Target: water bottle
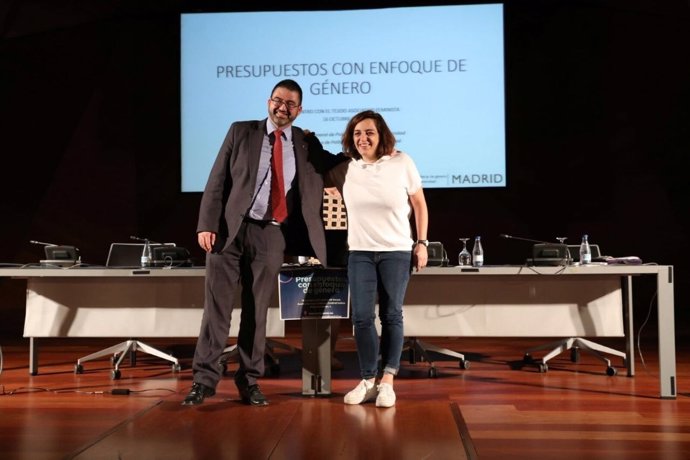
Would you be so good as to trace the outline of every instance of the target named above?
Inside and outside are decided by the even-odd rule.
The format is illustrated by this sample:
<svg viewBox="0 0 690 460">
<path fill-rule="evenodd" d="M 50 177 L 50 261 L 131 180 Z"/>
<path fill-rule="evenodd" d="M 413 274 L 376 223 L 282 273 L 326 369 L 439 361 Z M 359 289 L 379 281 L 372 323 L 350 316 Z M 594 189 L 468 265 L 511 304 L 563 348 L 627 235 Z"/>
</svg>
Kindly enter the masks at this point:
<svg viewBox="0 0 690 460">
<path fill-rule="evenodd" d="M 143 268 L 147 268 L 151 266 L 152 260 L 152 256 L 150 244 L 148 239 L 146 239 L 144 245 L 141 256 L 141 267 Z"/>
<path fill-rule="evenodd" d="M 473 248 L 472 253 L 472 265 L 476 267 L 480 267 L 483 265 L 484 257 L 484 253 L 482 245 L 480 236 L 476 236 L 475 239 Z"/>
<path fill-rule="evenodd" d="M 580 260 L 580 264 L 583 265 L 590 264 L 592 260 L 592 257 L 590 245 L 588 241 L 588 234 L 583 234 L 581 242 L 579 252 Z"/>
</svg>

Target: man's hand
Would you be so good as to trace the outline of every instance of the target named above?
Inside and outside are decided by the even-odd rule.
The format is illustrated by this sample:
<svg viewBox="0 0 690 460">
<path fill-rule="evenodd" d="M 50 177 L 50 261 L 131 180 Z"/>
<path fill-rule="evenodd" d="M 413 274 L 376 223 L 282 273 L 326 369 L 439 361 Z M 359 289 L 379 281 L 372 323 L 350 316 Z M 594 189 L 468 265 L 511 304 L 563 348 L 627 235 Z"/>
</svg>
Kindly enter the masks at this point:
<svg viewBox="0 0 690 460">
<path fill-rule="evenodd" d="M 209 253 L 212 249 L 216 239 L 216 234 L 212 232 L 205 231 L 198 233 L 198 242 L 200 246 L 205 252 Z"/>
<path fill-rule="evenodd" d="M 327 195 L 335 197 L 340 199 L 342 198 L 340 193 L 337 187 L 324 187 L 324 191 Z"/>
</svg>

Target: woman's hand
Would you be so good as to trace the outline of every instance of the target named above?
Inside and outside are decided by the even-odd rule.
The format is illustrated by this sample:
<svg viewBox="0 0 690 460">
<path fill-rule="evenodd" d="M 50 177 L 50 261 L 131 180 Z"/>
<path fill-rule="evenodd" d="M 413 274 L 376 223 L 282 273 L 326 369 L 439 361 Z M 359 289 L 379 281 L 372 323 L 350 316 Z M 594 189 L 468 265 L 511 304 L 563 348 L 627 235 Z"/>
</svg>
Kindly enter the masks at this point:
<svg viewBox="0 0 690 460">
<path fill-rule="evenodd" d="M 413 251 L 413 258 L 415 270 L 418 271 L 427 266 L 428 258 L 428 250 L 426 245 L 422 244 L 416 244 Z"/>
</svg>

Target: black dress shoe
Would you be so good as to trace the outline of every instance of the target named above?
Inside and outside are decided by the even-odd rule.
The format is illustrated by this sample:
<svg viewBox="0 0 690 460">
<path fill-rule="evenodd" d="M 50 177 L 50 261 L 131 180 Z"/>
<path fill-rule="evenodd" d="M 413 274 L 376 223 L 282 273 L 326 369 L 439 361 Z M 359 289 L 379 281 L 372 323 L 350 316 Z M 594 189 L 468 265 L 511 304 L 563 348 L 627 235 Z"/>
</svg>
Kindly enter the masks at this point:
<svg viewBox="0 0 690 460">
<path fill-rule="evenodd" d="M 255 385 L 243 386 L 238 385 L 238 389 L 243 403 L 248 404 L 255 406 L 265 406 L 269 404 L 268 400 L 262 392 L 257 384 L 253 384 Z"/>
<path fill-rule="evenodd" d="M 207 386 L 200 383 L 193 383 L 192 389 L 182 403 L 182 405 L 198 405 L 202 403 L 206 397 L 210 397 L 215 395 L 215 389 Z"/>
</svg>

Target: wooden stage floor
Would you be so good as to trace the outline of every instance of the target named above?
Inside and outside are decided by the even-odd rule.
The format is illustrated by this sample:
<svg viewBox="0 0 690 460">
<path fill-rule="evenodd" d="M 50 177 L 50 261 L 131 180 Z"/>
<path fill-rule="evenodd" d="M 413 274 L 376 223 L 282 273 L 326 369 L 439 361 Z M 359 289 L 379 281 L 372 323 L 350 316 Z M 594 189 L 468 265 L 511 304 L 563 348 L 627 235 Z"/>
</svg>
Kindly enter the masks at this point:
<svg viewBox="0 0 690 460">
<path fill-rule="evenodd" d="M 279 354 L 279 373 L 259 381 L 271 404 L 267 408 L 242 406 L 230 375 L 219 384 L 217 395 L 200 406 L 188 407 L 179 405 L 190 388 L 194 340 L 144 340 L 149 344 L 170 352 L 181 360 L 182 370 L 175 374 L 165 361 L 139 353 L 135 368 L 124 361 L 120 380 L 112 380 L 108 358 L 84 363 L 84 374 L 74 374 L 76 359 L 119 342 L 112 339 L 42 339 L 38 375 L 28 373 L 28 340 L 2 340 L 3 368 L 0 377 L 0 459 L 333 459 L 589 459 L 690 459 L 690 349 L 678 345 L 677 364 L 678 397 L 673 400 L 660 400 L 655 342 L 642 346 L 642 355 L 636 353 L 636 377 L 627 377 L 620 358 L 611 359 L 619 374 L 607 377 L 604 364 L 583 352 L 576 364 L 566 352 L 550 361 L 548 373 L 540 373 L 535 366 L 520 367 L 524 351 L 549 339 L 429 338 L 430 343 L 465 353 L 471 368 L 462 370 L 456 361 L 437 355 L 438 378 L 429 378 L 427 362 L 408 363 L 406 356 L 395 384 L 398 401 L 394 408 L 380 409 L 371 404 L 350 407 L 342 403 L 342 396 L 359 382 L 355 347 L 351 338 L 340 338 L 336 352 L 345 369 L 333 372 L 331 397 L 302 397 L 301 366 L 299 354 Z M 622 350 L 623 338 L 598 341 Z M 301 345 L 297 333 L 280 340 L 294 346 Z M 113 395 L 112 389 L 129 389 L 129 395 Z M 229 375 L 237 366 L 229 363 Z"/>
</svg>

